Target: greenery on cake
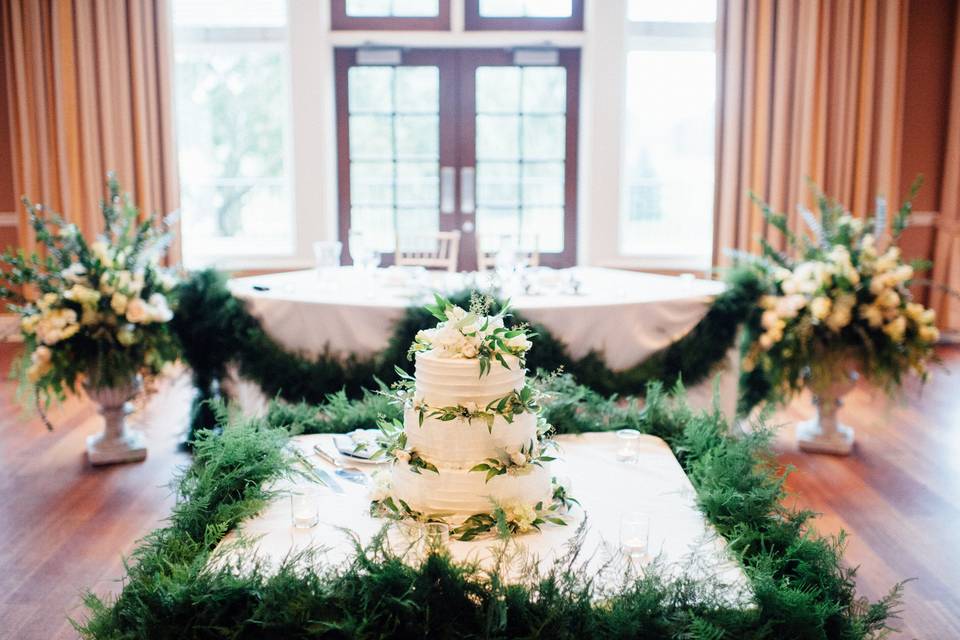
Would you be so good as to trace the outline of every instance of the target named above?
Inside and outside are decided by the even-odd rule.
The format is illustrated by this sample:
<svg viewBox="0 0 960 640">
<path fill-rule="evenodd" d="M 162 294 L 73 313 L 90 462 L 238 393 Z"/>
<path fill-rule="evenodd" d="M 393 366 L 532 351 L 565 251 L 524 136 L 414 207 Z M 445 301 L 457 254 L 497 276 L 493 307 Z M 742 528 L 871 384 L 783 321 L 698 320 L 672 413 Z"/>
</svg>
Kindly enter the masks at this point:
<svg viewBox="0 0 960 640">
<path fill-rule="evenodd" d="M 514 476 L 523 475 L 530 472 L 534 466 L 543 468 L 544 464 L 557 459 L 548 453 L 556 447 L 555 441 L 539 437 L 519 446 L 512 446 L 504 448 L 499 457 L 491 457 L 472 467 L 470 472 L 482 472 L 486 474 L 486 482 L 500 475 L 510 475 Z"/>
<path fill-rule="evenodd" d="M 418 331 L 408 353 L 411 358 L 418 353 L 431 352 L 441 358 L 462 359 L 476 359 L 480 366 L 480 378 L 489 373 L 492 362 L 497 362 L 507 369 L 511 368 L 505 357 L 510 356 L 517 358 L 521 369 L 525 364 L 526 353 L 531 348 L 531 335 L 523 325 L 506 328 L 504 321 L 509 315 L 509 300 L 501 306 L 499 312 L 489 316 L 489 311 L 494 302 L 492 298 L 474 292 L 471 296 L 469 309 L 465 309 L 451 302 L 439 294 L 435 294 L 435 303 L 424 307 L 439 321 L 436 327 Z"/>
<path fill-rule="evenodd" d="M 22 382 L 21 390 L 33 390 L 44 405 L 73 391 L 81 381 L 98 388 L 123 385 L 139 374 L 156 374 L 168 362 L 179 357 L 179 344 L 169 325 L 177 280 L 159 264 L 171 238 L 165 227 L 152 216 L 142 216 L 127 193 L 122 194 L 115 176 L 108 174 L 108 197 L 99 203 L 104 231 L 91 242 L 82 236 L 76 225 L 24 197 L 30 227 L 41 250 L 28 255 L 8 248 L 0 257 L 0 297 L 13 301 L 9 308 L 19 315 L 24 346 L 22 358 L 13 365 Z"/>
<path fill-rule="evenodd" d="M 904 375 L 912 371 L 924 378 L 928 375 L 928 364 L 936 359 L 934 346 L 938 338 L 934 311 L 912 300 L 910 289 L 916 269 L 929 267 L 924 263 L 905 264 L 897 243 L 908 224 L 914 196 L 920 184 L 919 178 L 911 187 L 908 198 L 893 217 L 888 234 L 886 204 L 878 198 L 876 214 L 865 219 L 852 216 L 842 205 L 813 187 L 820 215 L 800 209 L 810 233 L 796 234 L 790 228 L 785 215 L 773 212 L 767 204 L 756 200 L 769 224 L 784 235 L 788 251 L 782 253 L 763 240 L 761 257 L 748 260 L 765 285 L 757 310 L 750 316 L 746 325 L 742 368 L 751 376 L 749 387 L 765 391 L 768 399 L 784 403 L 813 381 L 847 374 L 851 368 L 890 393 L 901 385 Z"/>
<path fill-rule="evenodd" d="M 425 419 L 430 418 L 445 422 L 457 420 L 465 420 L 469 423 L 476 421 L 485 423 L 491 432 L 497 416 L 501 416 L 506 422 L 512 423 L 516 416 L 524 413 L 539 414 L 539 396 L 535 389 L 527 385 L 519 390 L 514 389 L 502 397 L 494 399 L 485 405 L 470 402 L 462 404 L 443 406 L 432 406 L 416 394 L 416 379 L 400 368 L 396 370 L 399 380 L 388 390 L 379 391 L 400 407 L 409 408 L 417 413 L 419 425 L 423 425 Z"/>
<path fill-rule="evenodd" d="M 548 637 L 560 640 L 587 638 L 806 638 L 858 640 L 885 636 L 900 605 L 901 586 L 872 603 L 856 593 L 855 572 L 842 561 L 843 539 L 819 536 L 812 525 L 813 514 L 790 507 L 782 473 L 769 447 L 769 434 L 761 428 L 735 437 L 721 412 L 695 412 L 677 395 L 671 399 L 656 382 L 646 390 L 646 405 L 602 395 L 562 375 L 543 387 L 545 412 L 560 433 L 633 428 L 665 439 L 696 489 L 699 508 L 743 567 L 753 592 L 748 606 L 731 605 L 725 584 L 709 574 L 696 578 L 658 571 L 655 565 L 641 575 L 624 574 L 621 583 L 606 588 L 577 563 L 589 550 L 573 544 L 569 553 L 551 566 L 525 572 L 520 583 L 505 581 L 502 571 L 478 571 L 477 567 L 437 553 L 413 565 L 391 552 L 381 536 L 341 565 L 325 566 L 318 555 L 290 555 L 277 567 L 259 561 L 253 553 L 239 556 L 236 564 L 210 562 L 223 536 L 275 497 L 266 488 L 290 466 L 283 452 L 287 433 L 346 433 L 383 411 L 399 417 L 399 409 L 373 394 L 352 401 L 334 393 L 320 405 L 273 403 L 264 417 L 236 421 L 218 435 L 200 434 L 192 463 L 175 484 L 176 501 L 169 521 L 143 539 L 127 563 L 121 591 L 116 596 L 86 595 L 86 618 L 77 622 L 78 633 L 86 639 L 133 638 L 463 637 L 468 638 Z M 214 412 L 218 424 L 226 427 L 226 412 Z"/>
</svg>

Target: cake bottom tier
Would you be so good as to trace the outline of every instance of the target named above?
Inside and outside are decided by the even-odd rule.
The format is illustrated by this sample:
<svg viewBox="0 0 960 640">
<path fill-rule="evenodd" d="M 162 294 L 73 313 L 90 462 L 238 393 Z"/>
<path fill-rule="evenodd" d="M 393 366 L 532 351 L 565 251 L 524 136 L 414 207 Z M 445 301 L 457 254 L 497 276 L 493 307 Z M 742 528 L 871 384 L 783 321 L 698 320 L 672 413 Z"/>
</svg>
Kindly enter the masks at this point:
<svg viewBox="0 0 960 640">
<path fill-rule="evenodd" d="M 446 514 L 453 522 L 480 513 L 490 513 L 494 508 L 494 502 L 501 504 L 515 502 L 533 506 L 540 502 L 547 506 L 552 498 L 552 480 L 549 465 L 530 467 L 528 472 L 518 475 L 506 474 L 497 476 L 486 482 L 486 473 L 457 469 L 439 469 L 439 473 L 424 470 L 415 474 L 407 464 L 395 464 L 392 469 L 391 493 L 395 497 L 403 500 L 413 509 L 425 514 Z"/>
</svg>

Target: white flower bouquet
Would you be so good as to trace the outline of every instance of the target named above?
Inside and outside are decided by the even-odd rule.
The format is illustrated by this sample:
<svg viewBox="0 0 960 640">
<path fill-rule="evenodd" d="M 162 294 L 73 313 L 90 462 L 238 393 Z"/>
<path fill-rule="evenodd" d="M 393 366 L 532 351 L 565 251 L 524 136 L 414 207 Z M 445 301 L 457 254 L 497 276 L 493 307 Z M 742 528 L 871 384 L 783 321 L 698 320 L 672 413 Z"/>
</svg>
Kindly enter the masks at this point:
<svg viewBox="0 0 960 640">
<path fill-rule="evenodd" d="M 453 304 L 441 296 L 435 294 L 435 304 L 425 307 L 440 321 L 436 328 L 418 331 L 410 350 L 411 358 L 416 352 L 431 351 L 441 358 L 464 359 L 479 359 L 482 376 L 490 370 L 491 362 L 496 361 L 509 369 L 505 356 L 517 357 L 523 367 L 526 353 L 532 346 L 531 335 L 524 326 L 506 328 L 503 320 L 508 316 L 509 302 L 496 314 L 488 316 L 491 298 L 473 294 L 469 311 Z"/>
<path fill-rule="evenodd" d="M 784 234 L 792 257 L 763 242 L 763 257 L 750 261 L 763 275 L 768 289 L 745 331 L 743 369 L 766 380 L 767 399 L 784 402 L 805 386 L 822 387 L 853 370 L 889 392 L 900 386 L 903 376 L 910 370 L 925 378 L 928 374 L 928 364 L 935 359 L 934 346 L 939 336 L 933 311 L 911 300 L 910 286 L 916 270 L 930 265 L 904 263 L 897 243 L 912 213 L 910 200 L 919 186 L 919 181 L 912 186 L 909 198 L 893 218 L 891 231 L 887 233 L 885 203 L 878 199 L 876 216 L 865 219 L 854 217 L 835 201 L 817 192 L 819 219 L 812 212 L 800 210 L 811 233 L 796 235 L 788 228 L 786 217 L 758 201 L 768 222 Z"/>
<path fill-rule="evenodd" d="M 109 199 L 100 202 L 105 232 L 89 244 L 74 225 L 24 198 L 30 222 L 42 253 L 29 255 L 8 249 L 0 258 L 4 268 L 0 277 L 0 295 L 14 302 L 9 307 L 20 316 L 20 326 L 25 345 L 24 356 L 13 365 L 24 387 L 34 389 L 45 405 L 75 390 L 80 381 L 92 388 L 111 388 L 128 383 L 139 374 L 154 374 L 178 355 L 177 342 L 168 325 L 173 316 L 171 297 L 178 281 L 158 264 L 171 236 L 150 217 L 142 218 L 127 193 L 121 196 L 116 178 L 108 176 Z"/>
</svg>

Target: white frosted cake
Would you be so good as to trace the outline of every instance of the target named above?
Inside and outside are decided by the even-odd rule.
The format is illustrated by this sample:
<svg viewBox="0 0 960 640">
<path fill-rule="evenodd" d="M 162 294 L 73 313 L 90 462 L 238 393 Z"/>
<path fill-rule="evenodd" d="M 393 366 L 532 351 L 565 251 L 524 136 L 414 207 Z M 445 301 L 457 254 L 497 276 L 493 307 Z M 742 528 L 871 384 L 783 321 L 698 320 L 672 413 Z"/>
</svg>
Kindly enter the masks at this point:
<svg viewBox="0 0 960 640">
<path fill-rule="evenodd" d="M 560 512 L 566 501 L 556 499 L 550 468 L 552 442 L 545 438 L 546 425 L 540 417 L 535 392 L 526 386 L 524 357 L 531 344 L 523 329 L 504 329 L 503 314 L 488 317 L 481 308 L 467 311 L 438 298 L 437 305 L 429 308 L 441 322 L 437 328 L 419 332 L 410 352 L 415 355 L 415 375 L 401 383 L 397 396 L 404 408 L 402 424 L 382 426 L 386 437 L 381 446 L 394 458 L 387 487 L 374 500 L 372 511 L 381 516 L 448 522 L 461 537 L 469 538 L 494 529 L 498 521 L 507 523 L 511 532 L 525 532 L 545 522 L 563 524 Z"/>
</svg>

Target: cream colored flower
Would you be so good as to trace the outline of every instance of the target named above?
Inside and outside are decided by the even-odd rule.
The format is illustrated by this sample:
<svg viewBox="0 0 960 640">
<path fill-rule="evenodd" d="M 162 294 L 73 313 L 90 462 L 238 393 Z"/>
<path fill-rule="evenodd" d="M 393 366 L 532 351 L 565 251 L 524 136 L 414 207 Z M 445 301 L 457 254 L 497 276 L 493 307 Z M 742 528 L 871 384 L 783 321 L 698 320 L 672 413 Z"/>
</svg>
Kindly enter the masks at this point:
<svg viewBox="0 0 960 640">
<path fill-rule="evenodd" d="M 851 307 L 836 305 L 833 311 L 826 319 L 826 325 L 833 331 L 838 333 L 844 328 L 849 325 L 852 319 L 852 312 Z"/>
<path fill-rule="evenodd" d="M 80 327 L 77 321 L 76 312 L 71 309 L 61 308 L 43 313 L 35 329 L 37 337 L 46 345 L 52 345 L 69 338 L 76 334 Z"/>
<path fill-rule="evenodd" d="M 761 317 L 761 325 L 764 329 L 768 329 L 772 327 L 779 320 L 779 316 L 777 314 L 774 310 L 768 310 L 764 311 Z"/>
<path fill-rule="evenodd" d="M 61 276 L 66 280 L 73 283 L 78 283 L 85 284 L 87 280 L 86 277 L 87 272 L 85 267 L 79 262 L 74 262 L 67 268 L 61 271 Z"/>
<path fill-rule="evenodd" d="M 902 342 L 906 329 L 907 324 L 905 316 L 899 316 L 892 321 L 883 326 L 883 332 L 889 336 L 894 342 Z"/>
<path fill-rule="evenodd" d="M 108 266 L 114 264 L 109 254 L 109 248 L 106 242 L 102 240 L 98 240 L 90 245 L 90 249 L 94 256 L 103 264 Z"/>
<path fill-rule="evenodd" d="M 924 306 L 920 304 L 912 302 L 908 302 L 905 307 L 905 315 L 912 321 L 917 324 L 921 323 L 923 318 Z"/>
<path fill-rule="evenodd" d="M 868 322 L 869 326 L 876 328 L 880 326 L 883 322 L 883 313 L 881 309 L 875 305 L 861 305 L 859 309 L 859 315 Z"/>
<path fill-rule="evenodd" d="M 767 333 L 765 333 L 760 336 L 758 341 L 761 347 L 765 350 L 769 350 L 773 346 L 774 342 L 773 338 Z"/>
<path fill-rule="evenodd" d="M 532 344 L 523 333 L 521 334 L 505 340 L 505 344 L 512 349 L 518 349 L 524 351 L 529 350 Z"/>
<path fill-rule="evenodd" d="M 832 301 L 828 298 L 824 296 L 818 296 L 811 301 L 810 306 L 810 311 L 814 318 L 822 322 L 830 313 L 832 305 Z"/>
<path fill-rule="evenodd" d="M 886 308 L 896 308 L 900 303 L 900 297 L 893 289 L 887 289 L 877 298 L 876 303 L 880 306 Z"/>
<path fill-rule="evenodd" d="M 41 345 L 36 348 L 31 355 L 31 364 L 26 371 L 29 382 L 35 383 L 52 369 L 52 352 L 48 347 Z"/>
<path fill-rule="evenodd" d="M 369 497 L 370 501 L 377 501 L 382 500 L 390 495 L 391 488 L 391 476 L 389 472 L 381 470 L 372 474 L 371 479 L 371 487 Z"/>
<path fill-rule="evenodd" d="M 84 306 L 94 306 L 99 302 L 101 295 L 99 291 L 92 289 L 81 284 L 75 284 L 64 293 L 64 298 L 78 303 Z"/>
<path fill-rule="evenodd" d="M 149 321 L 149 309 L 147 303 L 142 299 L 138 297 L 129 301 L 126 307 L 125 314 L 127 320 L 132 323 L 137 324 Z"/>
<path fill-rule="evenodd" d="M 525 465 L 527 461 L 527 456 L 523 453 L 518 451 L 510 454 L 510 460 L 512 464 L 517 465 Z"/>
<path fill-rule="evenodd" d="M 462 356 L 469 359 L 477 357 L 478 353 L 477 347 L 471 342 L 466 342 L 461 350 Z"/>
<path fill-rule="evenodd" d="M 925 324 L 934 324 L 936 320 L 936 313 L 934 309 L 925 309 L 920 320 Z"/>
<path fill-rule="evenodd" d="M 524 504 L 517 501 L 501 505 L 507 521 L 515 525 L 518 532 L 522 533 L 530 531 L 533 527 L 533 523 L 537 516 L 536 511 L 532 505 Z"/>
<path fill-rule="evenodd" d="M 102 317 L 95 307 L 83 307 L 81 315 L 80 324 L 86 326 L 97 324 L 101 321 Z"/>
<path fill-rule="evenodd" d="M 926 325 L 919 328 L 919 336 L 924 342 L 933 343 L 937 342 L 939 340 L 940 334 L 939 330 L 934 326 Z"/>
<path fill-rule="evenodd" d="M 42 316 L 36 314 L 24 316 L 21 320 L 21 330 L 26 334 L 33 334 Z"/>
<path fill-rule="evenodd" d="M 129 300 L 127 296 L 119 292 L 114 292 L 110 301 L 111 308 L 116 314 L 121 316 L 125 314 L 126 312 Z"/>
<path fill-rule="evenodd" d="M 409 463 L 411 456 L 410 452 L 403 449 L 398 449 L 394 451 L 394 456 L 398 462 L 405 463 Z"/>
</svg>

